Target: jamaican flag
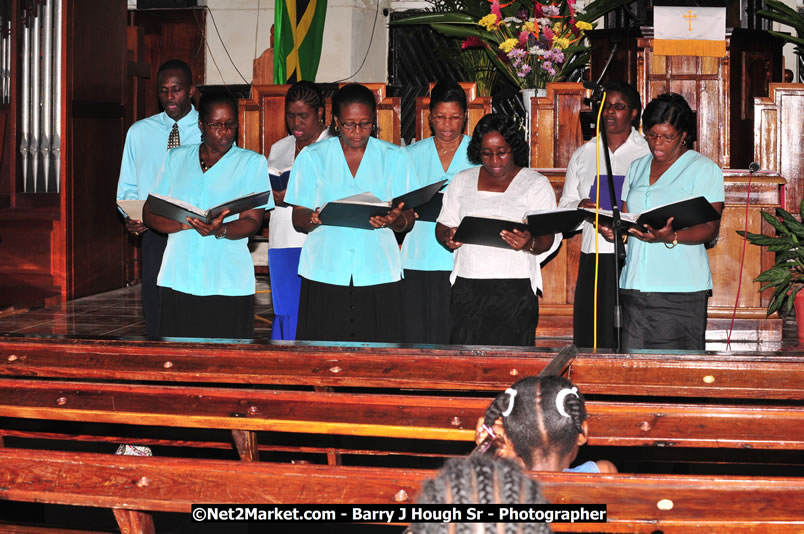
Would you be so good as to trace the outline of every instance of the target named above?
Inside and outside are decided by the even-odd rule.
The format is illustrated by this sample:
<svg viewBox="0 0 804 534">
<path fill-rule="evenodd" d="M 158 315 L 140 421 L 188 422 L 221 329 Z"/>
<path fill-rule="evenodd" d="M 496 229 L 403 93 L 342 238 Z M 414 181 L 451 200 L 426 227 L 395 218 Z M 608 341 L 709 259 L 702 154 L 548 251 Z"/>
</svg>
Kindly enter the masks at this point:
<svg viewBox="0 0 804 534">
<path fill-rule="evenodd" d="M 274 41 L 274 84 L 292 83 L 302 80 L 314 81 L 319 63 L 327 4 L 326 0 L 276 0 L 275 8 Z"/>
</svg>

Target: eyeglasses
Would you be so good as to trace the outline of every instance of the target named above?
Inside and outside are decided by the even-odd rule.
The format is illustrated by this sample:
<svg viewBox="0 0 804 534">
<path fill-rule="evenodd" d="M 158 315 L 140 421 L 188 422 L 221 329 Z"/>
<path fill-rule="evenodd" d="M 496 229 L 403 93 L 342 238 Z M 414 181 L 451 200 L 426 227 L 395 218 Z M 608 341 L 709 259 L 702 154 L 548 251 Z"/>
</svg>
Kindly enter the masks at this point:
<svg viewBox="0 0 804 534">
<path fill-rule="evenodd" d="M 341 128 L 345 131 L 352 131 L 359 127 L 362 130 L 370 130 L 374 127 L 374 123 L 369 121 L 365 121 L 360 123 L 352 122 L 343 122 L 340 124 Z"/>
<path fill-rule="evenodd" d="M 500 159 L 506 158 L 512 153 L 512 149 L 504 149 L 495 152 L 489 151 L 480 151 L 481 158 L 485 159 L 489 159 L 495 156 Z"/>
<path fill-rule="evenodd" d="M 649 132 L 644 134 L 644 137 L 649 141 L 654 142 L 661 138 L 663 142 L 669 143 L 675 140 L 680 134 L 672 135 L 672 136 L 653 133 Z"/>
<path fill-rule="evenodd" d="M 603 111 L 607 111 L 612 108 L 617 111 L 622 111 L 626 109 L 630 108 L 630 106 L 622 102 L 611 104 L 613 103 L 605 103 L 603 107 Z"/>
<path fill-rule="evenodd" d="M 219 131 L 224 128 L 232 131 L 237 129 L 238 123 L 236 122 L 228 122 L 224 123 L 220 122 L 215 122 L 211 123 L 207 122 L 206 126 L 214 130 Z"/>
<path fill-rule="evenodd" d="M 436 122 L 442 123 L 447 122 L 461 122 L 465 120 L 465 116 L 462 115 L 458 116 L 451 116 L 431 115 L 432 120 Z"/>
</svg>

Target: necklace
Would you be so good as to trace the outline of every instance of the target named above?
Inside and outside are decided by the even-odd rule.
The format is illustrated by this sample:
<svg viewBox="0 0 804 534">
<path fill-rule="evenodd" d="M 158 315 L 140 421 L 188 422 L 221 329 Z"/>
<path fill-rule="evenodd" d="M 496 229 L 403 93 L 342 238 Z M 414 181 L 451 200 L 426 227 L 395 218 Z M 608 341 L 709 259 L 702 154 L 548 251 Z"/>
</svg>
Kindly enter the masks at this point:
<svg viewBox="0 0 804 534">
<path fill-rule="evenodd" d="M 199 154 L 200 165 L 202 169 L 202 172 L 206 172 L 210 167 L 205 162 L 203 158 L 200 154 L 200 151 Z"/>
</svg>

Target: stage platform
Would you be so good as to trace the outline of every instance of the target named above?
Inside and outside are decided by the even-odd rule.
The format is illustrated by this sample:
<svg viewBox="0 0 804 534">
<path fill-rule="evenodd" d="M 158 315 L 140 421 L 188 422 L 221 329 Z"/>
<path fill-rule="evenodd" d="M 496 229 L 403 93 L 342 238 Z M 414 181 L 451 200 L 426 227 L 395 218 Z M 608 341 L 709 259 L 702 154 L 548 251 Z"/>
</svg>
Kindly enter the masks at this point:
<svg viewBox="0 0 804 534">
<path fill-rule="evenodd" d="M 139 284 L 129 287 L 78 299 L 54 306 L 26 309 L 13 309 L 0 310 L 0 333 L 7 333 L 31 335 L 50 335 L 131 338 L 143 338 L 145 334 L 145 322 L 142 314 Z M 727 328 L 723 329 L 720 325 L 729 323 L 722 320 L 718 322 L 719 328 L 714 329 L 711 320 L 706 351 L 769 352 L 788 350 L 798 345 L 795 318 L 791 316 L 785 320 L 782 335 L 773 335 L 768 339 L 762 339 L 761 331 L 755 338 L 731 342 L 730 348 L 726 347 Z M 273 314 L 268 277 L 257 276 L 255 335 L 256 342 L 270 342 Z M 540 330 L 549 335 L 561 329 L 551 327 L 550 318 L 545 317 L 537 330 L 536 347 L 560 347 L 572 342 L 569 336 L 540 335 Z"/>
</svg>

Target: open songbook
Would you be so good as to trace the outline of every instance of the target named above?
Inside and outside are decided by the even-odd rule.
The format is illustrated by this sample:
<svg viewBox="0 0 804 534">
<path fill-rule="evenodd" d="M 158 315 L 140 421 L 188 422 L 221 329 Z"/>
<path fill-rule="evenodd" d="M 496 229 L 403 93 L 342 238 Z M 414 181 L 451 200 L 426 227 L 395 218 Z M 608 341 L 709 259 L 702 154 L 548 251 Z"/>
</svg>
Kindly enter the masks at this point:
<svg viewBox="0 0 804 534">
<path fill-rule="evenodd" d="M 319 217 L 323 225 L 348 227 L 363 229 L 375 229 L 368 221 L 372 216 L 385 216 L 396 206 L 401 202 L 405 203 L 404 209 L 413 208 L 426 204 L 446 182 L 446 179 L 416 190 L 409 192 L 390 201 L 382 201 L 372 194 L 367 192 L 326 203 L 321 208 Z"/>
<path fill-rule="evenodd" d="M 700 224 L 719 219 L 720 215 L 704 197 L 700 196 L 663 205 L 641 213 L 620 213 L 623 230 L 633 228 L 644 230 L 646 225 L 656 229 L 664 228 L 670 216 L 674 218 L 672 226 L 675 231 Z M 530 212 L 526 215 L 529 229 L 533 235 L 538 235 L 573 232 L 584 219 L 594 223 L 595 215 L 595 208 L 565 208 L 552 210 Z M 599 215 L 599 224 L 605 226 L 611 226 L 613 222 L 613 211 L 601 209 Z"/>
<path fill-rule="evenodd" d="M 207 210 L 203 210 L 186 202 L 173 198 L 153 193 L 149 194 L 148 200 L 150 212 L 185 224 L 188 217 L 200 220 L 208 224 L 225 210 L 229 210 L 229 216 L 266 204 L 271 194 L 270 190 L 258 193 L 252 193 L 215 206 Z"/>
</svg>

